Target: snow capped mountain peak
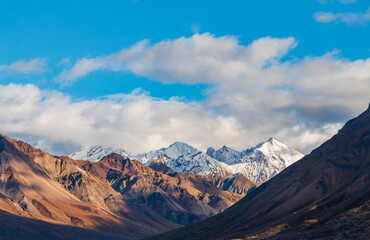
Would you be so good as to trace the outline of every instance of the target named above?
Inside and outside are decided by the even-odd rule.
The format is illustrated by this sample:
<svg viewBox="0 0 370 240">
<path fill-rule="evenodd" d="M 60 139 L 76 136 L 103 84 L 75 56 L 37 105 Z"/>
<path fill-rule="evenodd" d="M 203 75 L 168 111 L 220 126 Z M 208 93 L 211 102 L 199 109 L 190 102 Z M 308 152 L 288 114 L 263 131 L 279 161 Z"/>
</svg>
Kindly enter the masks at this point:
<svg viewBox="0 0 370 240">
<path fill-rule="evenodd" d="M 153 160 L 160 159 L 160 162 L 173 169 L 174 171 L 204 175 L 215 177 L 220 176 L 224 177 L 235 174 L 242 174 L 259 185 L 273 177 L 290 165 L 303 157 L 303 154 L 291 148 L 274 138 L 271 138 L 266 141 L 259 144 L 255 147 L 241 152 L 228 147 L 224 146 L 217 150 L 211 147 L 205 153 L 185 143 L 177 141 L 165 148 L 136 155 L 128 154 L 124 149 L 118 148 L 99 146 L 82 147 L 78 152 L 70 155 L 71 158 L 85 160 L 97 161 L 107 155 L 113 153 L 117 153 L 123 156 L 138 160 L 148 166 Z"/>
<path fill-rule="evenodd" d="M 86 146 L 82 147 L 76 152 L 71 154 L 69 157 L 73 159 L 79 160 L 83 160 L 98 161 L 104 157 L 112 153 L 116 153 L 126 157 L 130 155 L 124 150 L 125 149 L 112 147 L 110 146 L 95 145 L 93 146 Z"/>
<path fill-rule="evenodd" d="M 266 141 L 259 144 L 256 146 L 264 145 L 268 144 L 276 146 L 287 147 L 285 144 L 273 137 L 270 138 Z"/>
<path fill-rule="evenodd" d="M 171 158 L 176 158 L 182 156 L 188 155 L 198 151 L 199 150 L 187 144 L 182 142 L 176 141 L 167 148 L 162 148 L 161 151 L 162 151 L 166 154 L 165 155 Z"/>
<path fill-rule="evenodd" d="M 247 169 L 254 169 L 254 171 L 246 171 L 244 175 L 248 177 L 251 180 L 258 184 L 260 184 L 276 175 L 290 165 L 302 158 L 304 155 L 294 149 L 287 146 L 283 143 L 274 138 L 270 138 L 270 139 L 257 145 L 256 147 L 244 151 L 245 155 L 240 161 L 240 162 L 244 163 L 244 167 Z"/>
<path fill-rule="evenodd" d="M 289 147 L 283 143 L 274 138 L 270 138 L 270 139 L 257 145 L 255 148 L 252 148 L 246 151 L 247 155 L 252 155 L 258 152 L 260 152 L 266 156 L 275 157 L 285 162 L 290 165 L 291 164 L 297 160 L 303 157 L 303 154 Z"/>
<path fill-rule="evenodd" d="M 276 139 L 277 138 L 272 137 L 270 138 L 265 142 L 267 142 L 271 144 L 277 144 L 282 143 Z"/>
<path fill-rule="evenodd" d="M 275 138 L 272 137 L 266 141 L 259 144 L 255 147 L 240 152 L 225 146 L 217 150 L 210 148 L 207 151 L 207 155 L 223 163 L 228 164 L 230 172 L 230 169 L 233 174 L 240 173 L 256 183 L 260 184 L 275 176 L 277 174 L 293 163 L 301 159 L 304 155 L 286 145 Z"/>
<path fill-rule="evenodd" d="M 189 155 L 198 151 L 199 150 L 187 144 L 182 142 L 177 141 L 167 147 L 168 148 L 162 148 L 158 150 L 147 152 L 149 153 L 139 154 L 131 157 L 147 165 L 149 165 L 152 160 L 161 157 L 168 160 L 172 159 L 176 159 L 182 156 L 184 156 Z"/>
</svg>

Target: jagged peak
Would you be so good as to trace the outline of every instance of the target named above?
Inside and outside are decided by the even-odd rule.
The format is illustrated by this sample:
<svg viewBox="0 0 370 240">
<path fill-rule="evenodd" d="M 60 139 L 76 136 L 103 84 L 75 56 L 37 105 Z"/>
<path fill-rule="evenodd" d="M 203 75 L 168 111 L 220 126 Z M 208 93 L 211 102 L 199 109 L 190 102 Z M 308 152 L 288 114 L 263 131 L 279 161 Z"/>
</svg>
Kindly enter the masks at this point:
<svg viewBox="0 0 370 240">
<path fill-rule="evenodd" d="M 281 142 L 281 141 L 274 137 L 270 137 L 267 141 L 263 142 L 262 143 L 262 144 L 267 143 L 269 143 L 275 145 L 285 145 L 285 144 Z"/>
<path fill-rule="evenodd" d="M 232 148 L 230 148 L 225 145 L 220 149 L 226 150 L 224 151 L 228 151 Z"/>
<path fill-rule="evenodd" d="M 188 144 L 184 142 L 178 141 L 176 141 L 170 145 L 168 145 L 170 146 L 166 149 L 175 147 L 179 149 L 180 148 L 184 148 L 195 149 L 195 148 Z"/>
<path fill-rule="evenodd" d="M 209 149 L 208 147 L 206 153 L 209 154 L 207 153 L 211 153 L 215 151 L 216 151 L 213 147 L 209 147 Z"/>
<path fill-rule="evenodd" d="M 171 158 L 176 158 L 180 156 L 187 155 L 191 154 L 198 151 L 199 150 L 186 143 L 178 141 L 176 141 L 172 144 L 168 146 L 170 147 L 160 149 L 158 152 L 158 153 L 163 154 Z"/>
</svg>

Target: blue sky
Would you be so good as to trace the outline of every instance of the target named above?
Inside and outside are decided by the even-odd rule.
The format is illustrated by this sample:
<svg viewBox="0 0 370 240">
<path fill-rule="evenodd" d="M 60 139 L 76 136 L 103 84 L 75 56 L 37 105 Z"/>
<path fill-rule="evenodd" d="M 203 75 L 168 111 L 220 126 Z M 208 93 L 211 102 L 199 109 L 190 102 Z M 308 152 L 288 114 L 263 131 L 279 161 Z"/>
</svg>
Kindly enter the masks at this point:
<svg viewBox="0 0 370 240">
<path fill-rule="evenodd" d="M 294 136 L 281 129 L 310 128 L 310 135 L 320 136 L 305 145 L 295 147 L 307 152 L 335 131 L 344 121 L 358 113 L 368 103 L 368 95 L 356 100 L 353 110 L 349 110 L 348 103 L 337 102 L 327 106 L 312 106 L 289 104 L 276 106 L 270 110 L 266 102 L 254 104 L 260 108 L 267 108 L 264 114 L 248 108 L 252 103 L 238 105 L 238 100 L 220 103 L 211 98 L 229 99 L 232 86 L 239 90 L 238 84 L 247 86 L 251 81 L 233 81 L 227 84 L 228 76 L 215 80 L 204 74 L 185 76 L 179 67 L 163 70 L 167 65 L 155 64 L 163 60 L 162 54 L 168 54 L 170 50 L 156 51 L 151 70 L 137 64 L 146 64 L 148 59 L 131 59 L 117 67 L 112 59 L 105 59 L 103 65 L 76 77 L 71 77 L 72 81 L 64 81 L 62 72 L 69 72 L 82 59 L 100 59 L 131 48 L 143 40 L 149 41 L 140 54 L 155 51 L 157 44 L 175 41 L 184 37 L 191 46 L 194 33 L 204 37 L 204 42 L 229 36 L 237 40 L 233 52 L 248 48 L 254 41 L 266 37 L 277 39 L 295 38 L 279 54 L 271 55 L 275 60 L 262 68 L 269 68 L 269 64 L 280 68 L 279 72 L 286 68 L 294 69 L 287 73 L 291 78 L 296 73 L 300 77 L 307 71 L 301 66 L 322 59 L 331 63 L 341 71 L 356 65 L 357 60 L 365 61 L 360 71 L 366 71 L 361 77 L 362 89 L 369 87 L 365 63 L 370 54 L 370 19 L 369 2 L 365 0 L 306 0 L 302 1 L 286 0 L 195 1 L 169 0 L 69 1 L 5 1 L 0 2 L 0 82 L 2 86 L 31 84 L 38 91 L 53 91 L 67 98 L 71 98 L 70 104 L 105 99 L 107 95 L 127 94 L 131 95 L 141 91 L 140 95 L 155 101 L 175 99 L 180 104 L 199 105 L 209 118 L 216 119 L 221 117 L 236 122 L 231 124 L 251 140 L 232 134 L 224 140 L 210 141 L 215 135 L 209 134 L 183 137 L 183 132 L 177 132 L 164 136 L 159 129 L 153 132 L 154 139 L 146 142 L 148 150 L 178 139 L 190 142 L 202 148 L 208 145 L 220 146 L 229 143 L 239 149 L 256 143 L 270 135 L 278 135 L 289 143 L 294 143 L 304 135 Z M 272 79 L 270 84 L 257 87 L 255 83 L 246 89 L 254 89 L 249 95 L 259 99 L 266 98 L 262 89 L 283 88 L 295 97 L 301 94 L 316 101 L 335 102 L 328 92 L 313 92 L 309 84 L 296 87 L 294 82 L 278 82 Z M 53 152 L 53 146 L 42 145 L 50 140 L 58 145 L 61 139 L 54 137 L 49 140 L 46 129 L 42 134 L 20 130 L 13 126 L 0 130 L 11 135 L 26 138 Z M 254 132 L 247 127 L 249 121 L 254 123 L 268 118 L 268 110 L 279 116 L 295 117 L 295 121 L 279 120 L 280 124 L 272 129 Z M 93 142 L 66 136 L 74 145 L 97 144 L 100 137 L 94 135 Z M 335 90 L 343 95 L 343 101 L 360 92 L 347 90 L 343 88 Z M 27 70 L 19 70 L 19 64 L 11 67 L 13 63 L 28 63 L 34 59 L 36 63 Z M 126 141 L 106 142 L 106 144 L 129 145 Z M 216 49 L 228 41 L 220 41 L 214 44 Z M 145 146 L 137 148 L 131 146 L 134 151 L 146 150 Z M 312 76 L 313 81 L 326 81 Z M 135 67 L 125 66 L 135 61 Z M 49 122 L 51 128 L 60 128 Z M 170 59 L 183 56 L 174 54 Z M 176 50 L 176 45 L 171 46 L 172 52 Z M 340 66 L 335 65 L 336 61 L 342 62 Z M 257 113 L 258 119 L 250 118 Z M 326 126 L 326 130 L 317 126 Z M 239 110 L 244 106 L 246 111 Z M 321 89 L 331 85 L 323 85 Z M 260 76 L 253 75 L 257 80 Z M 235 135 L 235 141 L 230 140 Z"/>
<path fill-rule="evenodd" d="M 92 74 L 74 85 L 62 87 L 51 80 L 62 68 L 56 64 L 64 58 L 74 61 L 82 57 L 106 55 L 128 47 L 144 39 L 149 39 L 155 42 L 192 35 L 194 31 L 209 32 L 217 36 L 230 35 L 238 36 L 239 41 L 243 44 L 247 44 L 258 38 L 267 36 L 280 37 L 295 36 L 300 46 L 289 53 L 288 58 L 322 55 L 334 49 L 339 49 L 344 57 L 350 59 L 367 58 L 370 54 L 370 40 L 369 27 L 358 24 L 348 26 L 343 23 L 325 24 L 316 22 L 312 15 L 318 11 L 347 12 L 365 12 L 369 6 L 365 0 L 350 4 L 345 4 L 335 1 L 323 5 L 316 1 L 284 1 L 264 0 L 216 1 L 142 0 L 138 1 L 120 0 L 107 2 L 98 1 L 2 1 L 0 10 L 1 22 L 0 35 L 4 37 L 0 38 L 0 63 L 9 64 L 20 59 L 27 60 L 40 57 L 46 58 L 49 63 L 46 72 L 40 75 L 19 79 L 19 77 L 10 77 L 2 82 L 32 82 L 44 89 L 56 89 L 68 93 L 77 98 L 88 98 L 123 92 L 128 93 L 139 87 L 151 92 L 153 96 L 167 98 L 178 95 L 193 99 L 202 99 L 203 85 L 190 86 L 181 84 L 171 85 L 158 84 L 125 72 L 115 73 L 109 72 Z"/>
</svg>

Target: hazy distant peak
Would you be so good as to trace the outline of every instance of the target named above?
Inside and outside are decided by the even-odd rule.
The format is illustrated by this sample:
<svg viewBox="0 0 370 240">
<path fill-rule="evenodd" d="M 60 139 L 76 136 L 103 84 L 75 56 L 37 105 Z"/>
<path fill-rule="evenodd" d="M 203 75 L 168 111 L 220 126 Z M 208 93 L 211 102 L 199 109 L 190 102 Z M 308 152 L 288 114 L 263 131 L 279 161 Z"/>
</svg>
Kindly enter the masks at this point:
<svg viewBox="0 0 370 240">
<path fill-rule="evenodd" d="M 104 157 L 112 153 L 116 153 L 126 157 L 130 155 L 122 148 L 117 148 L 109 146 L 98 145 L 94 145 L 92 146 L 84 146 L 80 148 L 77 152 L 71 154 L 69 157 L 78 160 L 83 160 L 98 161 L 102 159 Z"/>
</svg>

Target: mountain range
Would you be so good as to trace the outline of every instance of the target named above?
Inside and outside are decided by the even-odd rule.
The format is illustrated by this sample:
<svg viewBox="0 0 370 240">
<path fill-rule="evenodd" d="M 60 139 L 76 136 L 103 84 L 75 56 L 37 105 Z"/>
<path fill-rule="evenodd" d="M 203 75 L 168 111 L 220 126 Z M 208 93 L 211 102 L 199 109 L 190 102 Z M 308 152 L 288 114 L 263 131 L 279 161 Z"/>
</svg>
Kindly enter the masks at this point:
<svg viewBox="0 0 370 240">
<path fill-rule="evenodd" d="M 0 239 L 140 239 L 150 237 L 150 239 L 294 239 L 368 239 L 370 232 L 370 107 L 363 114 L 347 123 L 334 137 L 298 161 L 300 154 L 273 138 L 254 147 L 240 152 L 225 146 L 217 150 L 210 148 L 204 153 L 184 143 L 176 142 L 167 148 L 134 156 L 121 149 L 101 147 L 85 148 L 85 152 L 72 155 L 97 156 L 101 157 L 99 161 L 79 160 L 64 156 L 53 156 L 24 142 L 0 135 Z"/>
<path fill-rule="evenodd" d="M 260 181 L 265 181 L 280 171 L 294 160 L 298 160 L 299 153 L 274 139 L 261 144 L 256 147 L 239 153 L 240 159 L 228 160 L 227 155 L 230 150 L 226 147 L 213 151 L 217 154 L 213 158 L 209 150 L 205 153 L 185 143 L 176 142 L 165 148 L 143 154 L 133 155 L 120 148 L 96 146 L 82 149 L 70 156 L 76 159 L 63 156 L 54 156 L 33 147 L 27 143 L 0 135 L 0 209 L 3 215 L 17 222 L 24 218 L 33 225 L 61 224 L 65 227 L 71 226 L 89 229 L 81 232 L 81 237 L 98 232 L 103 239 L 106 235 L 113 239 L 124 234 L 124 239 L 136 239 L 153 235 L 196 222 L 221 212 L 230 207 L 258 185 L 247 177 L 247 173 L 256 171 L 246 171 L 247 164 L 255 160 L 260 166 L 269 164 L 273 168 L 262 170 L 265 177 Z M 16 230 L 3 237 L 15 238 L 19 234 Z M 62 227 L 52 225 L 56 232 Z M 63 237 L 58 232 L 53 238 Z M 273 163 L 279 162 L 276 169 Z M 67 232 L 72 229 L 65 228 Z"/>
<path fill-rule="evenodd" d="M 175 142 L 168 147 L 146 153 L 136 155 L 127 153 L 124 149 L 118 148 L 99 146 L 82 147 L 80 150 L 68 156 L 74 159 L 96 161 L 111 153 L 117 153 L 122 155 L 131 159 L 135 159 L 148 166 L 154 161 L 160 159 L 162 164 L 164 164 L 176 172 L 189 173 L 207 176 L 213 178 L 234 176 L 240 174 L 259 185 L 273 177 L 288 166 L 302 158 L 304 155 L 280 142 L 274 138 L 271 138 L 265 142 L 261 143 L 254 147 L 240 152 L 225 146 L 217 150 L 209 147 L 205 153 L 185 143 L 179 142 Z"/>
<path fill-rule="evenodd" d="M 54 156 L 34 148 L 27 143 L 0 135 L 0 212 L 0 216 L 6 216 L 21 225 L 22 218 L 27 218 L 26 222 L 34 225 L 49 226 L 36 220 L 67 226 L 74 226 L 98 231 L 102 239 L 107 233 L 110 238 L 136 239 L 156 234 L 190 224 L 223 211 L 239 200 L 251 189 L 255 188 L 255 184 L 246 178 L 218 179 L 217 184 L 212 180 L 204 176 L 176 172 L 161 163 L 159 158 L 149 166 L 115 153 L 110 154 L 95 162 L 84 160 L 75 160 L 68 157 Z M 1 239 L 17 239 L 19 232 L 11 227 L 4 232 L 0 232 Z M 60 229 L 66 228 L 52 225 L 56 232 L 54 238 L 63 238 Z M 94 232 L 75 230 L 82 235 L 80 239 L 84 239 L 85 234 L 94 235 Z M 19 239 L 28 239 L 23 234 Z M 66 231 L 72 231 L 68 227 Z M 42 237 L 51 236 L 47 234 Z"/>
<path fill-rule="evenodd" d="M 167 239 L 165 240 L 186 239 L 219 240 L 237 239 L 369 239 L 370 232 L 370 114 L 370 107 L 357 118 L 351 120 L 333 137 L 299 161 L 295 163 L 270 180 L 266 182 L 231 207 L 219 214 L 192 225 L 150 238 L 154 240 Z"/>
</svg>

